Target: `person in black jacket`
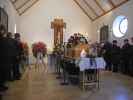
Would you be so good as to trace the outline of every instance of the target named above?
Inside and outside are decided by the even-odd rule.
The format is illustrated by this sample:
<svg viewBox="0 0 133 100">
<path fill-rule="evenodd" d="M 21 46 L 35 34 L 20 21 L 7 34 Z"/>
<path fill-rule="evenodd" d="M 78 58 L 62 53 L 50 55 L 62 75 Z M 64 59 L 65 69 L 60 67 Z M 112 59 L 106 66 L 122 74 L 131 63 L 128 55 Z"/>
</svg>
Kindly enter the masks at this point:
<svg viewBox="0 0 133 100">
<path fill-rule="evenodd" d="M 111 52 L 112 56 L 112 60 L 113 68 L 113 72 L 118 72 L 118 68 L 120 63 L 120 48 L 117 44 L 117 40 L 113 40 L 112 47 L 112 54 Z"/>
<path fill-rule="evenodd" d="M 112 68 L 111 59 L 111 52 L 112 44 L 111 43 L 107 41 L 108 42 L 105 42 L 103 47 L 102 48 L 103 56 L 106 62 L 106 70 L 112 71 L 110 70 L 112 70 L 111 66 Z"/>
<path fill-rule="evenodd" d="M 15 77 L 14 70 L 15 72 L 14 68 L 14 64 L 17 54 L 17 52 L 18 48 L 17 48 L 15 39 L 13 39 L 13 37 L 11 36 L 13 36 L 11 32 L 8 32 L 7 35 L 7 41 L 9 45 L 8 52 L 8 59 L 10 71 L 10 78 L 9 79 L 13 81 L 15 78 Z"/>
<path fill-rule="evenodd" d="M 7 58 L 8 60 L 7 48 L 8 50 L 8 45 L 7 40 L 5 36 L 6 31 L 4 26 L 2 25 L 0 25 L 0 91 L 4 91 L 8 89 L 7 85 L 6 87 L 5 84 L 8 80 L 8 61 Z"/>
<path fill-rule="evenodd" d="M 21 78 L 20 65 L 22 55 L 23 51 L 23 50 L 20 40 L 20 35 L 21 34 L 17 33 L 15 35 L 15 44 L 16 48 L 15 55 L 15 59 L 13 67 L 13 70 L 14 80 L 19 80 Z"/>
<path fill-rule="evenodd" d="M 124 40 L 124 45 L 122 47 L 122 60 L 123 64 L 122 71 L 124 74 L 129 74 L 130 72 L 130 59 L 129 59 L 131 56 L 131 51 L 130 53 L 131 47 L 130 43 L 129 45 L 129 40 L 127 39 Z"/>
<path fill-rule="evenodd" d="M 131 48 L 130 53 L 131 51 L 130 63 L 131 61 L 130 70 L 130 75 L 133 76 L 133 36 L 131 39 Z"/>
</svg>

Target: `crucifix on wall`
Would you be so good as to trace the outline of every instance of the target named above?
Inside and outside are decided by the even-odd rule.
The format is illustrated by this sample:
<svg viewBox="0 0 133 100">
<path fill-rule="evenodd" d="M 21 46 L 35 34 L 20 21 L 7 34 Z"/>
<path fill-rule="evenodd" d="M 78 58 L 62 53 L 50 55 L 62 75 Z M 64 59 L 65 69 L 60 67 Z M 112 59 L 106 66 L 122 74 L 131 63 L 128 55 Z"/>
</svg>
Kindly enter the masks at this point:
<svg viewBox="0 0 133 100">
<path fill-rule="evenodd" d="M 53 23 L 52 21 L 51 24 L 51 28 L 54 29 L 54 47 L 58 46 L 59 45 L 63 44 L 63 28 L 66 28 L 66 23 L 64 23 L 63 19 L 54 19 Z"/>
</svg>

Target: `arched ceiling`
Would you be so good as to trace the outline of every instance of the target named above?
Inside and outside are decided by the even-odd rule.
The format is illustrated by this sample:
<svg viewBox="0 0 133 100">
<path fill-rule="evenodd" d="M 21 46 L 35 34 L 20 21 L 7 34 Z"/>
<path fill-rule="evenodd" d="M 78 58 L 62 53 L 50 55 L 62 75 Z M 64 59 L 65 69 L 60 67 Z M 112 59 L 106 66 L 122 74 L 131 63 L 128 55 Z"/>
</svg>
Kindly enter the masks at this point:
<svg viewBox="0 0 133 100">
<path fill-rule="evenodd" d="M 106 14 L 125 3 L 131 0 L 73 0 L 81 9 L 89 18 L 90 20 L 94 21 L 99 18 Z M 22 15 L 24 13 L 35 4 L 38 3 L 36 2 L 40 0 L 10 0 L 19 14 L 20 15 Z"/>
<path fill-rule="evenodd" d="M 94 21 L 99 18 L 103 16 L 111 11 L 115 9 L 123 4 L 124 4 L 129 1 L 131 0 L 74 0 L 75 2 L 87 16 L 93 21 Z"/>
<path fill-rule="evenodd" d="M 12 3 L 14 7 L 17 11 L 19 15 L 22 15 L 24 13 L 35 4 L 40 0 L 10 0 Z"/>
</svg>

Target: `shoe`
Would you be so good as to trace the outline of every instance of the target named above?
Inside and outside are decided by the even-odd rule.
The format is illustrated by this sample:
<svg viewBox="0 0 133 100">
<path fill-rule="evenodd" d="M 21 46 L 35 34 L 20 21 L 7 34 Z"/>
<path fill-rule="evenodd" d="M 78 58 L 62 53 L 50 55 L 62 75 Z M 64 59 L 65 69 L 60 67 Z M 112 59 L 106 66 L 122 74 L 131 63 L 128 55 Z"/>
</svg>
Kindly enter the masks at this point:
<svg viewBox="0 0 133 100">
<path fill-rule="evenodd" d="M 15 80 L 21 80 L 21 77 L 16 77 Z"/>
<path fill-rule="evenodd" d="M 0 91 L 2 92 L 7 90 L 9 88 L 5 86 L 0 86 Z"/>
<path fill-rule="evenodd" d="M 0 100 L 2 100 L 2 95 L 0 93 Z"/>
<path fill-rule="evenodd" d="M 15 81 L 13 78 L 9 80 L 10 82 Z"/>
<path fill-rule="evenodd" d="M 16 80 L 21 80 L 21 78 L 16 78 Z"/>
</svg>

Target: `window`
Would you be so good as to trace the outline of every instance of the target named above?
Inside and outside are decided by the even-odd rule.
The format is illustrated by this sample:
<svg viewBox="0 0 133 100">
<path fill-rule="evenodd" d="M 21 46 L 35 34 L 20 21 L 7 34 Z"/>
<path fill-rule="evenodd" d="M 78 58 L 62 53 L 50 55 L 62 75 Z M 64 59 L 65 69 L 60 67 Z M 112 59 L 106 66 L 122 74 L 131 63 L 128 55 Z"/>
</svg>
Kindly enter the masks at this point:
<svg viewBox="0 0 133 100">
<path fill-rule="evenodd" d="M 17 27 L 15 23 L 14 28 L 14 33 L 18 32 L 17 31 Z"/>
<path fill-rule="evenodd" d="M 120 38 L 124 36 L 125 36 L 126 33 L 128 28 L 128 19 L 124 16 L 118 16 L 115 20 L 113 24 L 113 33 L 115 37 Z"/>
</svg>

